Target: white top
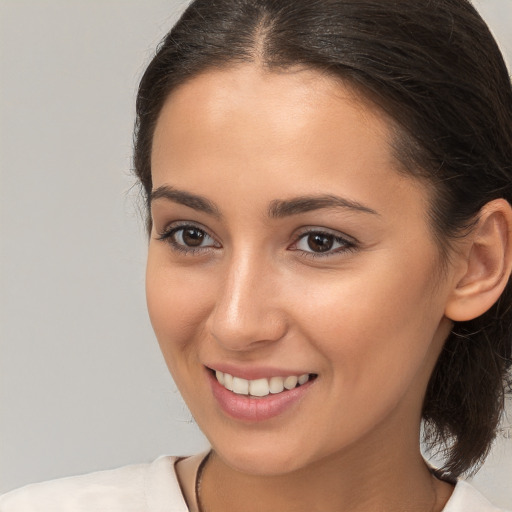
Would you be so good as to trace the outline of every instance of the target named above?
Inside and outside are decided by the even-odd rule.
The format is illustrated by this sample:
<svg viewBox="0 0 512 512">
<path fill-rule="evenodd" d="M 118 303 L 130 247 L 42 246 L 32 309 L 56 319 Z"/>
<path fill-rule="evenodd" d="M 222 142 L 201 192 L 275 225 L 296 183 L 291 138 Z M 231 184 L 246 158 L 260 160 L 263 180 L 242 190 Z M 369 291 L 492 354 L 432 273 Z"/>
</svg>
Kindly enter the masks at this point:
<svg viewBox="0 0 512 512">
<path fill-rule="evenodd" d="M 178 512 L 188 512 L 188 508 L 181 492 L 174 467 L 176 457 L 163 456 L 149 464 L 131 465 L 112 470 L 98 472 L 29 485 L 0 496 L 0 512 Z M 443 512 L 507 512 L 494 506 L 467 482 L 459 481 Z"/>
</svg>

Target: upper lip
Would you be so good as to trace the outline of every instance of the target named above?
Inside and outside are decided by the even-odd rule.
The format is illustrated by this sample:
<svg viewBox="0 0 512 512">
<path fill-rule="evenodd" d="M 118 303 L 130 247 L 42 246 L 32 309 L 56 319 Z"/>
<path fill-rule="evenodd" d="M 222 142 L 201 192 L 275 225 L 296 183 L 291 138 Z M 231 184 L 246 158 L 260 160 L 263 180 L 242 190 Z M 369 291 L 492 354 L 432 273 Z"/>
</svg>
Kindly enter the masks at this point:
<svg viewBox="0 0 512 512">
<path fill-rule="evenodd" d="M 298 376 L 305 374 L 311 374 L 312 372 L 303 369 L 301 370 L 276 368 L 272 366 L 245 366 L 235 365 L 228 363 L 214 363 L 205 365 L 209 369 L 215 371 L 219 371 L 223 373 L 227 373 L 233 376 L 249 380 L 254 380 L 264 378 Z"/>
</svg>

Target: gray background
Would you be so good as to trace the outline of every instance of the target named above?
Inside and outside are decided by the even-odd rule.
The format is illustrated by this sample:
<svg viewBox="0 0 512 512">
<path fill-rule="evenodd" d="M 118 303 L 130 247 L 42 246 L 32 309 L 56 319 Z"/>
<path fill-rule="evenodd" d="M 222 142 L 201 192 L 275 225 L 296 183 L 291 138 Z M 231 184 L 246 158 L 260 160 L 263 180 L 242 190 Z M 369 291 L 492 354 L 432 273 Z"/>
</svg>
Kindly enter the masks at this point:
<svg viewBox="0 0 512 512">
<path fill-rule="evenodd" d="M 162 453 L 189 454 L 207 446 L 179 396 L 160 355 L 146 312 L 144 290 L 145 237 L 130 169 L 134 98 L 137 82 L 158 41 L 170 27 L 186 2 L 155 0 L 0 0 L 0 437 L 0 492 L 31 482 L 151 460 Z M 512 439 L 502 438 L 475 482 L 495 503 L 512 507 Z M 512 0 L 483 0 L 476 2 L 504 49 L 510 66 L 512 59 Z"/>
</svg>

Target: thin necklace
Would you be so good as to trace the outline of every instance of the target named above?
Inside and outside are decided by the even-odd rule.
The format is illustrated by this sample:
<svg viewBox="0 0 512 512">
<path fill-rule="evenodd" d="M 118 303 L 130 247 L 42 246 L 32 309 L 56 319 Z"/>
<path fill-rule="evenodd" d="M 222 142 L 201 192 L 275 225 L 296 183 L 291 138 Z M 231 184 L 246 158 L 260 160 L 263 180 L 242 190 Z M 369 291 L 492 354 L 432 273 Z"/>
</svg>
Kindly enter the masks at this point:
<svg viewBox="0 0 512 512">
<path fill-rule="evenodd" d="M 211 454 L 211 449 L 205 457 L 204 457 L 199 466 L 197 472 L 195 484 L 195 495 L 198 512 L 205 512 L 204 508 L 203 508 L 200 496 L 201 494 L 201 486 L 204 468 Z"/>
</svg>

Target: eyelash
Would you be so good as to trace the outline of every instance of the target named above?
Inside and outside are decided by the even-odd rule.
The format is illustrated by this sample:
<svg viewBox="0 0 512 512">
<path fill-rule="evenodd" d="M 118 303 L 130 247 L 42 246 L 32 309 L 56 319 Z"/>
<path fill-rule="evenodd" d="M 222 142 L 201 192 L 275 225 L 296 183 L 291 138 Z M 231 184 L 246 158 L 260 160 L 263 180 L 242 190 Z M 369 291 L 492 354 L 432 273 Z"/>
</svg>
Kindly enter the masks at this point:
<svg viewBox="0 0 512 512">
<path fill-rule="evenodd" d="M 311 228 L 299 234 L 288 250 L 296 251 L 300 253 L 301 257 L 308 258 L 322 258 L 331 256 L 342 253 L 355 251 L 358 246 L 357 242 L 324 230 Z M 192 255 L 213 249 L 219 248 L 222 246 L 213 244 L 205 246 L 200 246 L 194 247 L 181 244 L 176 241 L 175 236 L 178 232 L 183 232 L 187 229 L 195 230 L 200 232 L 214 241 L 216 240 L 206 230 L 199 226 L 194 224 L 187 223 L 185 224 L 173 225 L 158 235 L 157 240 L 166 242 L 175 250 L 188 255 Z M 331 238 L 333 244 L 337 243 L 342 246 L 333 250 L 330 249 L 324 252 L 307 251 L 297 248 L 297 245 L 303 240 L 312 235 L 317 235 Z"/>
</svg>

